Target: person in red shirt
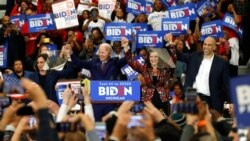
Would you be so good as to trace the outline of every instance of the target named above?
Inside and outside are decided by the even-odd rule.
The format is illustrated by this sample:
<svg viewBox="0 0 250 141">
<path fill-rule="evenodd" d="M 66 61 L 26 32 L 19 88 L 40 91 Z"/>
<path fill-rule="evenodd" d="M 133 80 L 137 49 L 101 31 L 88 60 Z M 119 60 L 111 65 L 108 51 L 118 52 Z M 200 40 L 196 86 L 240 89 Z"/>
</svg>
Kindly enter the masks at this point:
<svg viewBox="0 0 250 141">
<path fill-rule="evenodd" d="M 17 1 L 17 4 L 15 4 L 11 11 L 10 16 L 15 16 L 25 14 L 25 12 L 27 9 L 28 8 L 36 9 L 36 8 L 33 4 L 28 2 L 29 1 L 23 0 L 19 1 Z"/>
<path fill-rule="evenodd" d="M 35 41 L 39 33 L 30 33 L 28 29 L 28 21 L 25 21 L 24 25 L 21 28 L 21 32 L 25 39 L 26 45 L 26 56 L 28 56 L 32 55 L 35 49 Z M 30 15 L 34 15 L 35 13 L 31 8 L 27 8 L 25 12 L 26 17 L 27 16 Z"/>
</svg>

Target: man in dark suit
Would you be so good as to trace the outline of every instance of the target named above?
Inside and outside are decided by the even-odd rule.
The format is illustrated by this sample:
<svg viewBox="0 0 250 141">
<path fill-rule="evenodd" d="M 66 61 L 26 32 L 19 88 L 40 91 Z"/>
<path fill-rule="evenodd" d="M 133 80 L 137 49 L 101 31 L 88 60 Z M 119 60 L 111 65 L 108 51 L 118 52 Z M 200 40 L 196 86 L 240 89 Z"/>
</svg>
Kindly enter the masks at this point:
<svg viewBox="0 0 250 141">
<path fill-rule="evenodd" d="M 2 20 L 3 24 L 3 25 L 0 29 L 0 45 L 4 45 L 4 49 L 5 47 L 7 51 L 7 57 L 6 55 L 7 61 L 7 66 L 5 67 L 10 67 L 14 64 L 14 60 L 18 58 L 24 60 L 26 55 L 25 41 L 23 35 L 18 30 L 17 26 L 11 23 L 10 21 L 10 17 L 8 16 L 3 16 Z"/>
<path fill-rule="evenodd" d="M 79 60 L 76 56 L 72 54 L 71 57 L 72 61 L 77 67 L 82 68 L 88 69 L 91 73 L 91 80 L 118 80 L 118 75 L 121 68 L 122 67 L 127 64 L 127 62 L 125 58 L 122 58 L 120 59 L 116 57 L 115 58 L 111 58 L 112 49 L 110 45 L 106 43 L 102 43 L 99 48 L 98 52 L 98 58 L 87 61 L 83 60 Z M 95 117 L 95 120 L 100 121 L 102 117 L 112 110 L 114 110 L 115 106 L 114 104 L 93 104 L 94 113 Z"/>
<path fill-rule="evenodd" d="M 202 100 L 207 102 L 208 103 L 210 108 L 214 109 L 221 113 L 223 110 L 223 105 L 225 101 L 226 101 L 230 102 L 229 89 L 229 71 L 227 62 L 220 58 L 216 55 L 215 56 L 214 51 L 216 48 L 216 41 L 215 39 L 211 37 L 207 37 L 204 42 L 203 45 L 203 52 L 194 53 L 186 56 L 182 54 L 177 56 L 180 60 L 184 60 L 188 62 L 188 68 L 186 76 L 185 87 L 185 88 L 190 87 L 196 88 L 199 96 Z"/>
</svg>

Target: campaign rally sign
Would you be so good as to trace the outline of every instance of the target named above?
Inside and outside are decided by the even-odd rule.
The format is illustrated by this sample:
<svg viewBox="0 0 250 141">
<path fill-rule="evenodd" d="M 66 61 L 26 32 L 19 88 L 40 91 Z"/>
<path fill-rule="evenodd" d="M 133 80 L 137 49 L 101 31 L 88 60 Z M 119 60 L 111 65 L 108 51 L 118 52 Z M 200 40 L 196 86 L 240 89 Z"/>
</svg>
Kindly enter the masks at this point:
<svg viewBox="0 0 250 141">
<path fill-rule="evenodd" d="M 165 8 L 172 7 L 172 6 L 176 6 L 177 4 L 177 0 L 161 0 L 163 5 L 164 5 Z"/>
<path fill-rule="evenodd" d="M 18 15 L 20 16 L 10 16 L 10 20 L 12 24 L 16 25 L 19 30 L 21 29 L 21 28 L 24 24 L 25 23 L 25 19 L 23 15 Z"/>
<path fill-rule="evenodd" d="M 47 47 L 49 51 L 51 57 L 52 56 L 58 56 L 58 54 L 57 45 L 53 44 L 48 44 Z"/>
<path fill-rule="evenodd" d="M 121 68 L 121 72 L 127 76 L 128 80 L 132 80 L 131 81 L 136 79 L 139 74 L 138 72 L 133 69 L 127 64 L 126 66 L 125 64 L 125 66 Z M 138 56 L 134 59 L 132 60 L 135 61 L 136 61 L 142 65 L 145 63 L 145 62 L 142 56 L 138 55 L 140 56 Z"/>
<path fill-rule="evenodd" d="M 55 85 L 57 99 L 59 103 L 59 105 L 61 105 L 63 101 L 63 96 L 62 98 L 63 94 L 64 91 L 70 83 L 71 87 L 71 90 L 76 94 L 80 94 L 81 92 L 81 87 L 80 80 L 68 80 L 66 81 L 60 81 L 56 83 L 56 87 Z"/>
<path fill-rule="evenodd" d="M 122 37 L 125 37 L 129 39 L 127 40 L 132 40 L 132 37 L 131 36 L 133 32 L 133 28 L 132 24 L 126 23 L 107 23 L 105 24 L 104 33 L 106 33 L 105 39 L 108 40 L 114 41 L 121 40 Z"/>
<path fill-rule="evenodd" d="M 140 101 L 140 85 L 139 81 L 91 81 L 91 92 L 90 94 L 92 101 L 97 102 L 120 102 L 129 100 L 132 101 Z"/>
<path fill-rule="evenodd" d="M 237 123 L 238 128 L 249 128 L 250 126 L 250 119 L 249 121 L 250 113 L 250 75 L 246 76 L 243 76 L 232 78 L 230 82 L 230 86 L 231 98 L 233 102 L 234 106 Z"/>
<path fill-rule="evenodd" d="M 153 10 L 153 8 L 152 8 L 154 4 L 154 0 L 146 0 L 146 7 L 145 11 L 148 16 Z"/>
<path fill-rule="evenodd" d="M 214 0 L 206 0 L 209 2 L 210 6 L 211 9 L 216 10 L 218 2 L 217 0 L 216 1 Z"/>
<path fill-rule="evenodd" d="M 212 9 L 210 8 L 213 8 L 210 2 L 205 0 L 200 1 L 197 5 L 197 11 L 196 9 L 198 16 L 200 16 L 204 15 L 205 11 L 209 11 Z M 209 13 L 208 12 L 206 16 L 210 16 L 211 15 L 210 11 Z"/>
<path fill-rule="evenodd" d="M 129 13 L 131 13 L 135 15 L 139 15 L 140 13 L 145 12 L 146 4 L 145 0 L 127 0 L 127 4 L 126 11 Z"/>
<path fill-rule="evenodd" d="M 136 38 L 137 36 L 136 41 L 136 46 L 137 48 L 148 47 L 163 47 L 164 45 L 163 39 L 165 34 L 165 32 L 159 31 L 140 31 L 139 33 L 138 31 Z"/>
<path fill-rule="evenodd" d="M 243 35 L 241 27 L 236 24 L 234 19 L 233 15 L 232 15 L 228 13 L 227 12 L 224 16 L 224 18 L 222 24 L 223 25 L 235 31 L 239 36 L 240 37 L 242 38 Z"/>
<path fill-rule="evenodd" d="M 147 31 L 148 29 L 148 25 L 145 23 L 134 23 L 132 24 L 133 26 L 133 34 L 136 35 L 137 35 L 137 32 L 142 31 Z"/>
<path fill-rule="evenodd" d="M 36 15 L 32 15 L 27 17 L 28 19 L 28 26 L 29 32 L 33 33 L 34 32 L 38 32 L 42 30 L 53 30 L 55 29 L 55 25 L 51 14 L 40 14 Z"/>
<path fill-rule="evenodd" d="M 180 18 L 189 17 L 190 20 L 195 20 L 197 17 L 195 6 L 195 4 L 194 3 L 191 3 L 182 5 L 179 6 L 169 7 L 169 12 L 170 18 Z"/>
<path fill-rule="evenodd" d="M 116 0 L 100 0 L 98 1 L 98 5 L 99 15 L 100 15 L 106 18 L 110 19 L 111 17 L 112 12 L 115 8 L 116 2 Z"/>
<path fill-rule="evenodd" d="M 166 33 L 170 33 L 171 31 L 172 35 L 176 36 L 177 35 L 181 35 L 186 34 L 188 29 L 189 29 L 189 18 L 179 18 L 175 19 L 163 18 L 162 21 L 162 30 L 168 32 Z"/>
<path fill-rule="evenodd" d="M 0 45 L 0 68 L 6 68 L 7 66 L 7 47 L 8 47 L 6 43 L 6 46 L 2 45 Z"/>
<path fill-rule="evenodd" d="M 205 40 L 206 37 L 211 36 L 215 38 L 219 38 L 224 36 L 224 33 L 222 29 L 222 23 L 221 25 L 222 21 L 221 20 L 217 20 L 215 21 L 207 22 L 202 24 L 201 31 L 201 36 L 202 34 L 201 39 L 202 41 Z"/>
<path fill-rule="evenodd" d="M 77 26 L 79 25 L 77 14 L 77 12 L 75 8 L 74 1 L 72 0 L 67 0 L 63 1 L 55 3 L 52 4 L 52 8 L 54 16 L 54 20 L 57 29 L 62 29 Z"/>
</svg>

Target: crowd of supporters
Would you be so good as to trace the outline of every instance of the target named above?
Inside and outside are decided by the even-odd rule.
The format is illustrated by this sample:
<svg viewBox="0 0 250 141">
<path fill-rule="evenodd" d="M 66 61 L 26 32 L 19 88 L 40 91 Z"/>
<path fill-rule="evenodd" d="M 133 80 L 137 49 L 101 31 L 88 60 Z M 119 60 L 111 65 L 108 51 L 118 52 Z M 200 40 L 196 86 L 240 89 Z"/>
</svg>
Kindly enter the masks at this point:
<svg viewBox="0 0 250 141">
<path fill-rule="evenodd" d="M 161 31 L 161 19 L 167 17 L 168 7 L 164 7 L 162 0 L 154 0 L 151 14 L 141 13 L 137 15 L 126 12 L 127 0 L 117 0 L 115 8 L 110 17 L 105 17 L 98 11 L 98 0 L 88 2 L 89 9 L 83 10 L 82 15 L 78 15 L 79 25 L 71 28 L 36 32 L 34 33 L 29 32 L 27 20 L 20 28 L 11 23 L 11 17 L 21 15 L 25 17 L 38 14 L 53 13 L 52 4 L 60 1 L 54 0 L 39 0 L 35 2 L 31 0 L 7 0 L 6 13 L 2 18 L 2 26 L 0 30 L 0 45 L 7 46 L 7 63 L 5 67 L 1 68 L 2 76 L 0 80 L 1 89 L 0 100 L 0 140 L 9 141 L 30 140 L 47 141 L 66 141 L 70 140 L 79 141 L 85 140 L 94 141 L 104 140 L 117 141 L 127 140 L 132 141 L 168 141 L 201 141 L 205 140 L 218 141 L 236 141 L 243 137 L 238 134 L 236 119 L 232 102 L 230 98 L 229 83 L 230 78 L 238 76 L 238 66 L 242 64 L 246 65 L 249 60 L 249 29 L 247 25 L 250 21 L 248 9 L 250 5 L 249 0 L 214 0 L 217 8 L 207 9 L 203 15 L 190 22 L 190 28 L 185 35 L 174 36 L 170 33 L 164 34 L 164 47 L 158 52 L 150 47 L 137 48 L 135 44 L 136 37 L 131 41 L 124 37 L 120 40 L 111 41 L 105 39 L 106 34 L 104 28 L 106 23 L 146 23 L 149 31 Z M 140 92 L 141 102 L 128 101 L 120 102 L 92 103 L 90 91 L 85 87 L 81 87 L 80 110 L 75 111 L 73 107 L 80 102 L 78 94 L 74 93 L 69 85 L 62 94 L 63 103 L 59 103 L 55 87 L 60 78 L 66 80 L 87 78 L 91 80 L 103 80 L 112 81 L 129 79 L 120 69 L 127 64 L 139 73 L 135 80 L 140 82 L 141 94 Z M 243 34 L 242 38 L 233 30 L 225 26 L 223 28 L 224 36 L 216 39 L 208 36 L 204 41 L 201 41 L 201 24 L 223 18 L 226 12 L 233 15 L 235 23 L 243 28 Z M 25 98 L 8 97 L 4 91 L 7 81 L 13 78 L 25 89 Z M 53 67 L 65 63 L 61 70 L 51 69 L 50 47 L 56 47 L 60 52 L 53 63 Z M 167 53 L 176 67 L 170 67 L 168 63 L 160 67 L 157 65 L 161 61 L 160 51 Z M 200 0 L 178 0 L 175 5 L 182 5 L 188 3 L 198 3 Z M 145 62 L 144 66 L 133 60 L 137 56 L 142 56 Z M 27 107 L 32 107 L 31 113 L 27 115 L 20 114 L 20 111 L 28 111 Z M 243 140 L 250 140 L 250 130 L 246 129 L 248 133 Z M 76 9 L 81 0 L 74 0 Z"/>
</svg>

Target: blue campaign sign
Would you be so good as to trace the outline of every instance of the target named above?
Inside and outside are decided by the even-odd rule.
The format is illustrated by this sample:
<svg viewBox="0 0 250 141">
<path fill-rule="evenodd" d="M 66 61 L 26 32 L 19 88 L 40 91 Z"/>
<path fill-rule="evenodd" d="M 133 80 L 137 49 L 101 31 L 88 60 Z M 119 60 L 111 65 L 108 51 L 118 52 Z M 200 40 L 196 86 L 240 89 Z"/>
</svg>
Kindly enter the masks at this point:
<svg viewBox="0 0 250 141">
<path fill-rule="evenodd" d="M 233 30 L 238 34 L 241 39 L 243 35 L 242 28 L 236 24 L 234 18 L 232 14 L 226 13 L 224 16 L 224 18 L 222 24 L 223 25 Z"/>
<path fill-rule="evenodd" d="M 28 16 L 28 24 L 29 32 L 39 32 L 41 30 L 54 30 L 55 28 L 55 26 L 54 21 L 51 14 L 40 14 L 36 15 Z"/>
<path fill-rule="evenodd" d="M 131 13 L 135 15 L 139 15 L 141 13 L 146 11 L 145 8 L 146 8 L 146 4 L 145 0 L 127 0 L 127 4 L 126 11 L 129 13 Z"/>
<path fill-rule="evenodd" d="M 125 65 L 125 66 L 121 68 L 121 72 L 127 76 L 128 80 L 132 80 L 131 81 L 136 79 L 139 74 L 138 72 L 133 69 L 128 65 Z M 139 63 L 143 65 L 145 62 L 142 56 L 138 55 L 140 56 L 137 56 L 134 60 L 134 61 L 138 61 Z"/>
<path fill-rule="evenodd" d="M 20 16 L 10 16 L 10 20 L 12 24 L 16 25 L 19 30 L 21 29 L 21 28 L 24 24 L 25 23 L 25 19 L 23 15 L 18 15 Z"/>
<path fill-rule="evenodd" d="M 205 40 L 206 37 L 211 36 L 215 38 L 219 38 L 224 36 L 224 33 L 222 29 L 222 21 L 220 20 L 214 20 L 216 21 L 207 22 L 202 24 L 201 31 L 201 36 L 202 34 L 201 39 L 202 41 Z"/>
<path fill-rule="evenodd" d="M 57 82 L 56 85 L 55 90 L 56 88 L 56 94 L 59 105 L 61 105 L 63 101 L 63 93 L 69 84 L 71 85 L 71 91 L 77 94 L 80 94 L 81 90 L 80 89 L 81 87 L 80 80 L 76 80 L 78 79 L 74 80 L 70 80 Z"/>
<path fill-rule="evenodd" d="M 57 57 L 58 53 L 57 55 L 58 51 L 57 53 L 58 49 L 57 51 L 57 45 L 53 44 L 48 44 L 47 46 L 49 51 L 51 54 L 50 55 L 54 56 L 52 57 Z"/>
<path fill-rule="evenodd" d="M 231 97 L 233 101 L 235 111 L 235 115 L 237 122 L 238 129 L 239 128 L 249 128 L 250 126 L 250 119 L 249 121 L 250 113 L 250 76 L 248 75 L 249 76 L 244 76 L 232 78 L 230 82 L 230 87 Z"/>
<path fill-rule="evenodd" d="M 172 6 L 176 6 L 177 4 L 177 0 L 161 0 L 163 5 L 164 5 L 165 8 L 172 7 Z"/>
<path fill-rule="evenodd" d="M 91 91 L 90 95 L 93 102 L 120 102 L 129 100 L 134 101 L 140 101 L 140 85 L 139 81 L 91 81 L 91 87 L 90 85 Z"/>
<path fill-rule="evenodd" d="M 56 90 L 56 94 L 59 106 L 60 105 L 61 105 L 63 101 L 63 96 L 62 98 L 63 93 L 67 87 L 67 85 L 65 84 L 60 84 L 62 85 L 58 85 Z"/>
<path fill-rule="evenodd" d="M 146 0 L 146 9 L 145 10 L 147 11 L 145 11 L 148 16 L 153 10 L 153 8 L 152 8 L 154 4 L 154 0 Z"/>
<path fill-rule="evenodd" d="M 212 7 L 211 3 L 209 1 L 204 0 L 200 1 L 197 5 L 197 11 L 196 9 L 198 16 L 202 16 L 206 10 L 207 10 L 211 7 Z M 205 16 L 209 16 L 212 14 L 210 13 L 209 13 Z"/>
<path fill-rule="evenodd" d="M 139 73 L 132 68 L 127 64 L 126 66 L 125 64 L 125 66 L 121 68 L 121 72 L 126 75 L 127 79 L 131 81 L 135 80 L 139 74 Z"/>
<path fill-rule="evenodd" d="M 194 3 L 190 3 L 188 4 L 181 5 L 179 6 L 169 7 L 169 12 L 170 18 L 180 18 L 189 17 L 190 20 L 195 20 L 197 17 L 196 8 L 195 10 L 195 5 Z"/>
<path fill-rule="evenodd" d="M 174 19 L 164 18 L 162 20 L 162 30 L 168 32 L 166 33 L 170 33 L 171 31 L 172 35 L 176 36 L 177 35 L 181 35 L 186 34 L 188 29 L 189 29 L 189 18 L 178 18 Z"/>
<path fill-rule="evenodd" d="M 132 40 L 132 36 L 131 36 L 133 32 L 133 25 L 129 23 L 107 23 L 105 24 L 104 33 L 106 33 L 105 39 L 107 40 L 114 41 L 121 40 L 122 37 L 126 37 L 128 40 Z"/>
<path fill-rule="evenodd" d="M 137 35 L 137 32 L 142 31 L 147 31 L 148 29 L 148 25 L 145 23 L 134 23 L 132 24 L 133 26 L 133 34 L 136 35 Z"/>
<path fill-rule="evenodd" d="M 3 44 L 5 45 L 0 45 L 0 68 L 6 68 L 7 66 L 7 57 L 8 43 Z"/>
<path fill-rule="evenodd" d="M 137 48 L 148 47 L 163 47 L 164 45 L 163 39 L 165 34 L 165 32 L 159 31 L 141 31 L 137 33 L 136 40 L 136 46 Z"/>
</svg>

